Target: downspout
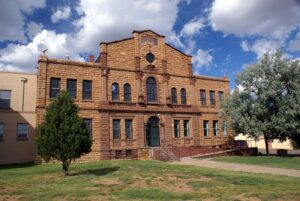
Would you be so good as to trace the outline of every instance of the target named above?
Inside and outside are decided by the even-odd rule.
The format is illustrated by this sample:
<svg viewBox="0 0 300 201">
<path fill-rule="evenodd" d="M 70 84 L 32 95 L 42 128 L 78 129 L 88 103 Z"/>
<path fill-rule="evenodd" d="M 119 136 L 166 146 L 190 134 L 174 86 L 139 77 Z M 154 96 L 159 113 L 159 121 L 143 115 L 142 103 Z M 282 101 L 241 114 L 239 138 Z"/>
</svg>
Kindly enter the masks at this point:
<svg viewBox="0 0 300 201">
<path fill-rule="evenodd" d="M 25 83 L 27 82 L 27 78 L 23 77 L 21 77 L 21 82 L 23 83 L 22 96 L 22 106 L 21 111 L 24 112 L 24 106 L 25 92 Z"/>
</svg>

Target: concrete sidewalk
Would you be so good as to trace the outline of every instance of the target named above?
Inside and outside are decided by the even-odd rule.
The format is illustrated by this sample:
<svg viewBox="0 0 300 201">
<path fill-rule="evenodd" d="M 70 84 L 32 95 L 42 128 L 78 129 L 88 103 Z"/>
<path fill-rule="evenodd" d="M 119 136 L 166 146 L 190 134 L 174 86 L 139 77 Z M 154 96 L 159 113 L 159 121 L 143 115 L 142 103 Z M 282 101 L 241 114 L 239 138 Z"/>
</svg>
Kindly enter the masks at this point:
<svg viewBox="0 0 300 201">
<path fill-rule="evenodd" d="M 299 177 L 300 179 L 300 170 L 287 169 L 279 168 L 268 167 L 264 166 L 250 165 L 241 164 L 212 161 L 208 158 L 209 159 L 194 159 L 190 157 L 184 157 L 186 158 L 181 158 L 181 161 L 176 162 L 172 162 L 172 164 L 191 165 L 202 167 L 213 168 L 221 169 L 226 170 L 237 171 L 255 173 L 263 173 L 288 176 L 295 177 Z"/>
</svg>

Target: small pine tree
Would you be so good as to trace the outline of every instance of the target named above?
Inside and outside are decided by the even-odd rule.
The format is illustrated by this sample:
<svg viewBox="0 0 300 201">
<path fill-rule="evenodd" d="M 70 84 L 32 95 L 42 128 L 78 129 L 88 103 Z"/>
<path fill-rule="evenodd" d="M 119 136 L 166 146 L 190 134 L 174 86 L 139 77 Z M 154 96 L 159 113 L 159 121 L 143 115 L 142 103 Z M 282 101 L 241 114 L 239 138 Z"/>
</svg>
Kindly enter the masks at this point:
<svg viewBox="0 0 300 201">
<path fill-rule="evenodd" d="M 58 160 L 62 162 L 62 168 L 65 175 L 69 175 L 69 168 L 71 161 L 91 151 L 91 138 L 84 122 L 78 115 L 79 108 L 78 107 L 71 98 L 68 92 L 62 91 L 57 98 L 52 101 L 46 109 L 46 113 L 45 115 L 44 122 L 38 126 L 38 135 L 36 140 L 37 146 L 37 153 L 47 162 L 52 159 Z"/>
</svg>

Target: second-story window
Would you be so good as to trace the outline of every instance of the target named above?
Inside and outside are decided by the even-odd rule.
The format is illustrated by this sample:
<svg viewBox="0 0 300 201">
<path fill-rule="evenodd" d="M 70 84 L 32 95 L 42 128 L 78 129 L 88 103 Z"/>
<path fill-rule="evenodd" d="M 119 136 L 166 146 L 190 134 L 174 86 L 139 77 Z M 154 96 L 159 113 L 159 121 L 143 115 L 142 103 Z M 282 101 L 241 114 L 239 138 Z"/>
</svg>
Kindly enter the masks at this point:
<svg viewBox="0 0 300 201">
<path fill-rule="evenodd" d="M 0 90 L 0 108 L 10 108 L 11 98 L 11 91 L 9 90 Z"/>
<path fill-rule="evenodd" d="M 67 79 L 67 90 L 69 93 L 71 98 L 76 99 L 77 93 L 77 80 L 75 79 Z"/>
<path fill-rule="evenodd" d="M 83 88 L 82 93 L 84 101 L 85 100 L 91 100 L 92 98 L 92 81 L 88 80 L 83 80 Z"/>
<path fill-rule="evenodd" d="M 147 101 L 150 102 L 157 102 L 157 84 L 155 78 L 151 77 L 149 77 L 146 82 L 147 92 Z"/>
<path fill-rule="evenodd" d="M 60 78 L 50 78 L 50 98 L 54 98 L 58 96 L 60 91 Z"/>
<path fill-rule="evenodd" d="M 172 103 L 177 104 L 177 92 L 176 88 L 173 87 L 171 90 L 171 97 Z"/>
<path fill-rule="evenodd" d="M 183 87 L 181 90 L 181 104 L 187 104 L 186 93 L 186 91 Z"/>
<path fill-rule="evenodd" d="M 200 90 L 200 98 L 201 106 L 206 106 L 206 91 L 204 90 Z"/>
<path fill-rule="evenodd" d="M 131 88 L 130 84 L 125 84 L 124 87 L 124 101 L 129 102 L 131 102 Z"/>
<path fill-rule="evenodd" d="M 211 90 L 210 93 L 210 104 L 213 106 L 215 106 L 216 102 L 215 101 L 215 91 Z"/>
<path fill-rule="evenodd" d="M 112 86 L 112 100 L 115 101 L 119 101 L 119 87 L 118 83 L 113 83 Z"/>
</svg>

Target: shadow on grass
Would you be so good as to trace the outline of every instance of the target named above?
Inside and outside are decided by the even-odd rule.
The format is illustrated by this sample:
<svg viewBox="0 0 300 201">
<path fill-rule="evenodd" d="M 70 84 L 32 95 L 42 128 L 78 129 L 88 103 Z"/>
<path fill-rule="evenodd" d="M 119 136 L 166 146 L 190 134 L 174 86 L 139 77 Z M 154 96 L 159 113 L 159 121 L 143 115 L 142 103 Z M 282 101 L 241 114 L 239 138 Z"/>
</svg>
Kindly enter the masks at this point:
<svg viewBox="0 0 300 201">
<path fill-rule="evenodd" d="M 96 169 L 92 169 L 76 172 L 72 173 L 71 172 L 69 176 L 88 175 L 93 174 L 93 175 L 100 176 L 104 175 L 109 174 L 111 173 L 119 170 L 119 167 L 112 167 L 110 168 L 106 168 Z"/>
<path fill-rule="evenodd" d="M 0 165 L 0 170 L 10 169 L 23 168 L 35 166 L 36 165 L 32 162 L 28 162 L 30 163 L 15 164 L 8 164 Z"/>
</svg>

